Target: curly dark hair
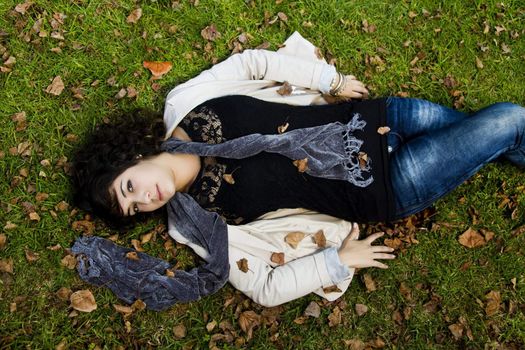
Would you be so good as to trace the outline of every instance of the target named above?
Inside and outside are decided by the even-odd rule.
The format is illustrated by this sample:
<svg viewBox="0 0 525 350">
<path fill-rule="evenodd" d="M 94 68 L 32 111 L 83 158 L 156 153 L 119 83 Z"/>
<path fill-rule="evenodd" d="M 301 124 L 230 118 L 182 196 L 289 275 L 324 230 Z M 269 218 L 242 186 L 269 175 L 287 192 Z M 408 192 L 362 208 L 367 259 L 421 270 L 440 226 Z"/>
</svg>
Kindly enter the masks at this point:
<svg viewBox="0 0 525 350">
<path fill-rule="evenodd" d="M 160 114 L 147 109 L 138 109 L 131 112 L 112 118 L 110 122 L 98 125 L 73 154 L 73 171 L 74 201 L 77 207 L 90 212 L 101 218 L 113 227 L 121 227 L 129 225 L 132 220 L 128 217 L 123 216 L 114 193 L 109 189 L 115 178 L 128 168 L 138 163 L 140 158 L 144 158 L 161 153 L 160 146 L 164 139 L 166 129 Z"/>
</svg>

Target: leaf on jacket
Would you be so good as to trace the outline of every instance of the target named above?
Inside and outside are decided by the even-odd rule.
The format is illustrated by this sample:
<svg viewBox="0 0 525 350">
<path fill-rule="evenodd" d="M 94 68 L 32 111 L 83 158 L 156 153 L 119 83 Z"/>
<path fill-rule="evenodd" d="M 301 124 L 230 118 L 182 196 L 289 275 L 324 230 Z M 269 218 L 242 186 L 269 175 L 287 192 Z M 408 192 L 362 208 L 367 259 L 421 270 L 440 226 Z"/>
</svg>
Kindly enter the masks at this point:
<svg viewBox="0 0 525 350">
<path fill-rule="evenodd" d="M 175 272 L 171 269 L 166 269 L 165 271 L 165 275 L 168 277 L 173 277 L 175 276 Z"/>
<path fill-rule="evenodd" d="M 289 125 L 289 123 L 287 122 L 283 124 L 279 126 L 278 125 L 277 132 L 278 130 L 278 134 L 282 134 L 288 129 Z"/>
<path fill-rule="evenodd" d="M 378 128 L 377 131 L 380 135 L 384 135 L 388 133 L 391 129 L 387 126 L 382 126 Z"/>
<path fill-rule="evenodd" d="M 288 96 L 292 94 L 293 90 L 293 88 L 291 84 L 286 81 L 284 81 L 282 85 L 276 92 L 282 96 Z"/>
<path fill-rule="evenodd" d="M 323 230 L 318 230 L 313 236 L 313 240 L 316 245 L 320 248 L 324 248 L 326 245 L 326 238 Z"/>
<path fill-rule="evenodd" d="M 303 239 L 305 237 L 305 233 L 297 231 L 293 232 L 291 232 L 286 235 L 285 238 L 285 242 L 289 244 L 292 248 L 296 249 L 298 245 Z"/>
<path fill-rule="evenodd" d="M 296 166 L 299 172 L 302 173 L 306 172 L 308 169 L 308 158 L 304 158 L 304 159 L 295 160 L 293 161 L 293 165 Z"/>
<path fill-rule="evenodd" d="M 236 262 L 239 270 L 245 273 L 247 273 L 249 269 L 248 264 L 248 262 L 246 258 L 242 258 Z"/>
<path fill-rule="evenodd" d="M 144 61 L 143 63 L 143 67 L 149 70 L 152 74 L 152 79 L 155 80 L 160 79 L 162 76 L 170 71 L 172 67 L 172 63 L 170 62 L 158 62 Z"/>
<path fill-rule="evenodd" d="M 60 95 L 64 89 L 64 84 L 60 76 L 56 76 L 53 80 L 51 84 L 46 88 L 45 92 L 56 96 Z"/>
<path fill-rule="evenodd" d="M 247 311 L 245 311 L 240 314 L 239 319 L 239 325 L 243 332 L 247 333 L 247 340 L 250 340 L 252 337 L 253 329 L 258 326 L 260 325 L 261 319 L 260 315 L 251 310 Z"/>
<path fill-rule="evenodd" d="M 231 185 L 235 184 L 235 181 L 232 174 L 223 174 L 223 178 L 227 183 Z"/>
<path fill-rule="evenodd" d="M 359 152 L 358 155 L 359 165 L 361 169 L 365 169 L 368 163 L 368 157 L 367 153 L 363 152 Z"/>
<path fill-rule="evenodd" d="M 71 307 L 76 310 L 88 313 L 93 311 L 98 308 L 94 296 L 90 290 L 80 290 L 71 294 L 70 299 Z"/>
<path fill-rule="evenodd" d="M 474 248 L 484 246 L 486 243 L 485 238 L 475 230 L 471 228 L 468 228 L 465 232 L 458 237 L 458 240 L 460 244 L 466 247 L 470 248 Z"/>
<path fill-rule="evenodd" d="M 279 265 L 283 265 L 285 262 L 285 254 L 282 252 L 273 252 L 270 259 L 271 261 Z"/>
<path fill-rule="evenodd" d="M 139 256 L 138 256 L 137 252 L 133 251 L 131 251 L 127 253 L 126 252 L 125 257 L 128 259 L 136 261 L 140 260 Z"/>
</svg>

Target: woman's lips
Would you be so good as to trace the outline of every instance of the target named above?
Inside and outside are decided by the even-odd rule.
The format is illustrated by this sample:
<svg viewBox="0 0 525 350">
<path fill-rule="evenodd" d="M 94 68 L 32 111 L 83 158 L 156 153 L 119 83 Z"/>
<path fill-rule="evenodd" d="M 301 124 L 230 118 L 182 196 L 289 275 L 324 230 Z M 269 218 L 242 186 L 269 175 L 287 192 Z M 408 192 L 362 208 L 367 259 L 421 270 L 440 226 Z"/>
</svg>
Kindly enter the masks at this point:
<svg viewBox="0 0 525 350">
<path fill-rule="evenodd" d="M 158 193 L 158 198 L 161 202 L 163 198 L 162 199 L 162 195 L 159 189 L 158 185 L 156 185 L 157 195 Z"/>
</svg>

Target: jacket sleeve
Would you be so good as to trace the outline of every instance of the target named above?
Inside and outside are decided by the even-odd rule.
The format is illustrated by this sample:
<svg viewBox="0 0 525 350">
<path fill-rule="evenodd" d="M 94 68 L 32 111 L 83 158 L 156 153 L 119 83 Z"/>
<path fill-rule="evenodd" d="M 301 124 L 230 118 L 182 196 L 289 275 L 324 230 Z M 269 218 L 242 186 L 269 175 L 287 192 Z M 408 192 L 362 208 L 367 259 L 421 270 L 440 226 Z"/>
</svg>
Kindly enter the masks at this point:
<svg viewBox="0 0 525 350">
<path fill-rule="evenodd" d="M 174 93 L 178 90 L 187 88 L 196 85 L 212 81 L 220 81 L 265 80 L 278 82 L 282 82 L 286 81 L 293 85 L 314 90 L 320 91 L 324 93 L 328 92 L 330 83 L 336 72 L 335 67 L 324 62 L 308 60 L 297 57 L 266 50 L 245 50 L 243 53 L 236 54 L 204 71 L 194 78 L 183 84 L 181 84 L 174 88 L 170 94 Z"/>
<path fill-rule="evenodd" d="M 340 265 L 338 270 L 339 274 L 334 276 L 330 273 L 328 263 L 335 264 L 330 260 L 328 252 L 335 251 L 335 248 L 330 248 L 291 261 L 279 266 L 273 267 L 260 258 L 230 246 L 230 271 L 229 280 L 232 285 L 259 304 L 268 307 L 279 305 L 327 287 L 335 285 L 345 280 L 347 286 L 353 274 L 353 270 L 342 266 L 338 259 L 335 263 Z M 244 273 L 236 263 L 246 258 L 248 270 Z"/>
</svg>

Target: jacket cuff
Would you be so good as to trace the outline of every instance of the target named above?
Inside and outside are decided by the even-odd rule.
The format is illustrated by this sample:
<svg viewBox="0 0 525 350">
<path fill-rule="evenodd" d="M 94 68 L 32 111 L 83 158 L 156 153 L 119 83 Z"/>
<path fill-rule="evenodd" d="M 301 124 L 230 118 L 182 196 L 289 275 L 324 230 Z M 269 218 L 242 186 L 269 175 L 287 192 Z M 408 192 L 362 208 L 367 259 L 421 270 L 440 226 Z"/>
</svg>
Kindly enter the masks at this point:
<svg viewBox="0 0 525 350">
<path fill-rule="evenodd" d="M 320 91 L 324 94 L 328 94 L 330 91 L 330 85 L 336 74 L 336 70 L 334 66 L 332 65 L 328 65 L 328 64 L 324 66 L 320 76 L 319 85 L 319 91 Z"/>
<path fill-rule="evenodd" d="M 332 280 L 333 284 L 337 284 L 347 278 L 350 274 L 350 270 L 347 265 L 342 264 L 340 260 L 335 247 L 331 247 L 324 250 L 323 251 L 326 263 L 328 274 Z"/>
</svg>

